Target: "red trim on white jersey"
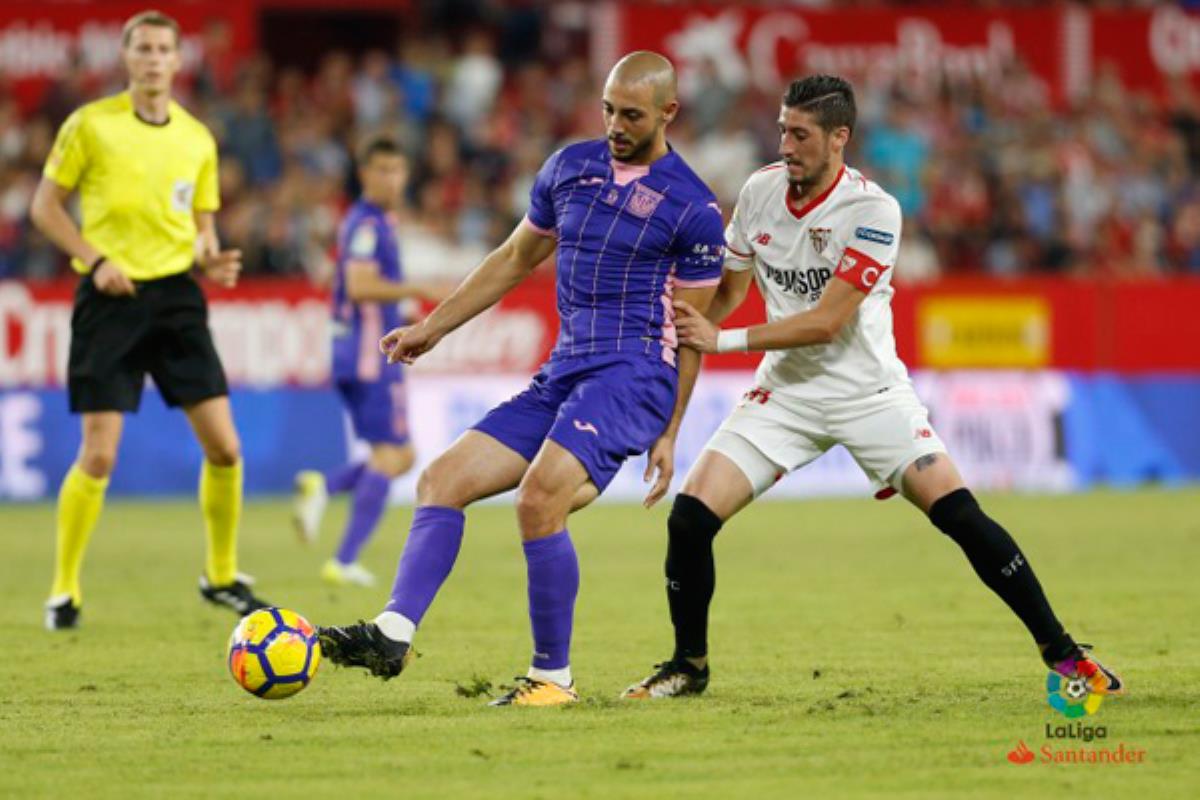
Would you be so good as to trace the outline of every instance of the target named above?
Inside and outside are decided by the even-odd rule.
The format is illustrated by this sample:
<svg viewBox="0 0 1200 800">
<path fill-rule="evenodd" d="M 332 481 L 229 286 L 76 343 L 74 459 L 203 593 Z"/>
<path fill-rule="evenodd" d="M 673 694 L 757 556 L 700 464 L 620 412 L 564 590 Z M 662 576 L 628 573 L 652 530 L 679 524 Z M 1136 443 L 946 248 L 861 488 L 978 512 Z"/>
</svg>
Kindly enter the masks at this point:
<svg viewBox="0 0 1200 800">
<path fill-rule="evenodd" d="M 791 200 L 790 191 L 791 187 L 790 183 L 785 183 L 785 203 L 788 209 L 796 219 L 801 219 L 826 200 L 840 183 L 845 173 L 845 165 L 843 164 L 839 170 L 836 178 L 831 184 L 822 194 L 810 201 L 800 209 L 796 209 L 793 205 Z"/>
<path fill-rule="evenodd" d="M 878 281 L 880 277 L 889 267 L 881 264 L 869 256 L 852 248 L 846 248 L 834 276 L 847 282 L 864 293 L 869 293 Z"/>
</svg>

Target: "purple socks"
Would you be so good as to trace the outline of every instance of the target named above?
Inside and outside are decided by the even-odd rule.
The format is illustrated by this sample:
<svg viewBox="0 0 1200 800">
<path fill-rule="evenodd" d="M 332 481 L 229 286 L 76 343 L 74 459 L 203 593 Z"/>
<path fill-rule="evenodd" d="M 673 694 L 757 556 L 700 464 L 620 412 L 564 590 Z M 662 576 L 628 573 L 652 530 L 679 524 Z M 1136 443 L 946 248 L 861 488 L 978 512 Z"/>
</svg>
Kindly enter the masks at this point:
<svg viewBox="0 0 1200 800">
<path fill-rule="evenodd" d="M 523 542 L 527 566 L 529 608 L 534 640 L 533 668 L 545 670 L 561 669 L 568 666 L 574 607 L 580 581 L 578 559 L 568 532 L 565 529 L 550 536 L 536 540 Z"/>
<path fill-rule="evenodd" d="M 324 473 L 327 491 L 330 495 L 349 491 L 355 488 L 366 467 L 365 461 L 356 463 L 346 464 Z"/>
<path fill-rule="evenodd" d="M 421 506 L 415 510 L 409 535 L 403 550 L 391 597 L 385 610 L 401 614 L 415 625 L 420 622 L 453 567 L 462 543 L 465 516 L 462 510 L 437 506 Z"/>
<path fill-rule="evenodd" d="M 385 509 L 391 481 L 386 475 L 361 467 L 354 490 L 351 513 L 339 548 L 335 556 L 336 560 L 342 564 L 349 565 L 357 560 L 360 550 L 370 537 L 378 523 Z"/>
</svg>

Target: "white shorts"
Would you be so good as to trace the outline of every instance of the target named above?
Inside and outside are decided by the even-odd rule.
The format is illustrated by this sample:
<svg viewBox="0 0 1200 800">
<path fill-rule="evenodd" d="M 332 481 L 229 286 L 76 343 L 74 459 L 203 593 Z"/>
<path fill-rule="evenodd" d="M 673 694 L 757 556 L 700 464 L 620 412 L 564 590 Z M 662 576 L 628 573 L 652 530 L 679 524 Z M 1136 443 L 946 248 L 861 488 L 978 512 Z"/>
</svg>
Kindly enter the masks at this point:
<svg viewBox="0 0 1200 800">
<path fill-rule="evenodd" d="M 730 458 L 749 479 L 756 497 L 786 474 L 809 463 L 835 445 L 843 444 L 884 498 L 901 489 L 900 482 L 906 468 L 923 455 L 946 452 L 946 448 L 928 421 L 928 412 L 909 384 L 901 384 L 879 393 L 848 401 L 803 402 L 756 388 L 747 393 L 705 446 Z"/>
</svg>

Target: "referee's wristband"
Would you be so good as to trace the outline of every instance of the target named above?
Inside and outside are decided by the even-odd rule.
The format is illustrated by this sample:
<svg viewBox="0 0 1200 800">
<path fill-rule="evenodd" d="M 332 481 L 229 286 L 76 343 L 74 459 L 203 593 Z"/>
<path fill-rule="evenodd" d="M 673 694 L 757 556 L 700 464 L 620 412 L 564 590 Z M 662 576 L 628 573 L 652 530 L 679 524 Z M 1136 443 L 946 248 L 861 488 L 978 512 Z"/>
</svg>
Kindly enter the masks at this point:
<svg viewBox="0 0 1200 800">
<path fill-rule="evenodd" d="M 718 353 L 733 352 L 744 352 L 748 350 L 748 328 L 738 328 L 720 330 L 717 339 L 716 348 Z"/>
<path fill-rule="evenodd" d="M 107 261 L 107 256 L 102 254 L 97 257 L 90 265 L 89 272 L 93 272 L 101 266 Z"/>
</svg>

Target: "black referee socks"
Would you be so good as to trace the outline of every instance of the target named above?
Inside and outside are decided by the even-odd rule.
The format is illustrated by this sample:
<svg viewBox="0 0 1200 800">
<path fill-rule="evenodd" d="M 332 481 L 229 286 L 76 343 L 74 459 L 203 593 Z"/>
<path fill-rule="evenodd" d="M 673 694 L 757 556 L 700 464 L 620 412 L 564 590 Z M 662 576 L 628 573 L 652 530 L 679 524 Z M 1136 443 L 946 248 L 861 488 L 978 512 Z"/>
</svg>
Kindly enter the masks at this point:
<svg viewBox="0 0 1200 800">
<path fill-rule="evenodd" d="M 713 552 L 713 540 L 723 524 L 720 518 L 697 498 L 683 494 L 677 494 L 668 521 L 669 540 L 665 568 L 668 601 L 676 638 L 675 660 L 685 657 L 698 658 L 707 655 L 708 610 L 715 588 L 715 566 Z"/>
<path fill-rule="evenodd" d="M 1061 642 L 1065 636 L 1063 627 L 1052 611 L 1036 576 L 1015 542 L 1003 528 L 984 513 L 969 490 L 962 488 L 945 495 L 934 503 L 929 512 L 931 522 L 960 546 L 980 578 L 1014 611 L 1040 645 Z"/>
</svg>

